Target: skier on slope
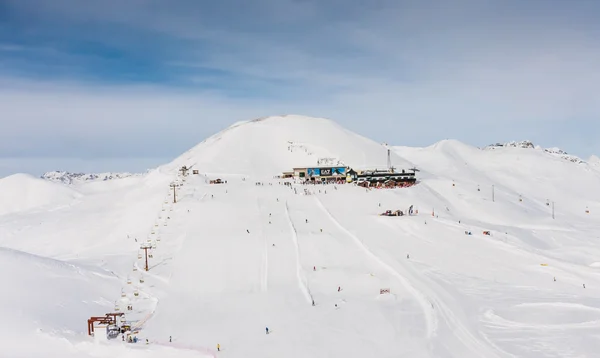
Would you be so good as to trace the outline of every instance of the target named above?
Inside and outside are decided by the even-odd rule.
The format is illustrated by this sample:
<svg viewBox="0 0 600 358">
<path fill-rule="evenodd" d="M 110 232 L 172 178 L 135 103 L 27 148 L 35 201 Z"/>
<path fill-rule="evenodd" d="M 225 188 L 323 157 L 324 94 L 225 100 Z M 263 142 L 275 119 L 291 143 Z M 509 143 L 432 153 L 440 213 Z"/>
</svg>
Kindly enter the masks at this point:
<svg viewBox="0 0 600 358">
<path fill-rule="evenodd" d="M 269 334 L 269 330 L 267 326 L 266 329 L 266 334 Z"/>
</svg>

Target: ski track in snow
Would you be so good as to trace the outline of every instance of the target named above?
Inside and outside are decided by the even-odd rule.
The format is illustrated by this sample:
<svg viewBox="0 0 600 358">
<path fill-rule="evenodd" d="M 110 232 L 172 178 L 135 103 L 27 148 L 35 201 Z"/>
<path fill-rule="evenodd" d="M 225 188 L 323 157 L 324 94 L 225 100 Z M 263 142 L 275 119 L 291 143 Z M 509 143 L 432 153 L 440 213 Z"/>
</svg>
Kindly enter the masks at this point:
<svg viewBox="0 0 600 358">
<path fill-rule="evenodd" d="M 471 348 L 476 347 L 476 353 L 486 357 L 498 357 L 498 353 L 508 354 L 491 343 L 484 335 L 476 337 L 461 321 L 453 312 L 461 312 L 461 307 L 449 307 L 445 302 L 452 302 L 452 296 L 443 297 L 444 288 L 439 285 L 425 275 L 420 274 L 409 265 L 405 265 L 404 268 L 412 277 L 412 281 L 418 283 L 421 289 L 427 292 L 437 312 L 439 312 L 449 330 L 463 343 L 465 347 Z M 398 233 L 399 228 L 386 221 L 386 225 Z M 492 346 L 493 350 L 490 350 L 488 346 Z M 417 237 L 417 234 L 412 233 L 413 236 Z M 481 341 L 483 338 L 487 345 Z"/>
<path fill-rule="evenodd" d="M 290 227 L 291 233 L 291 237 L 294 243 L 295 254 L 296 258 L 297 275 L 299 287 L 302 292 L 307 300 L 308 304 L 312 304 L 313 299 L 303 274 L 303 272 L 300 261 L 300 253 L 298 241 L 297 232 L 295 227 L 292 221 L 289 213 L 289 209 L 287 201 L 285 203 L 285 209 L 286 217 Z"/>
<path fill-rule="evenodd" d="M 441 287 L 435 291 L 430 288 L 436 286 L 433 281 L 429 280 L 423 275 L 419 275 L 415 272 L 409 270 L 410 276 L 412 282 L 419 283 L 420 289 L 418 289 L 405 277 L 393 267 L 389 265 L 380 257 L 371 251 L 357 236 L 353 234 L 340 223 L 335 218 L 323 204 L 319 198 L 314 196 L 318 206 L 333 223 L 344 232 L 370 257 L 383 267 L 401 282 L 406 289 L 416 298 L 421 306 L 426 319 L 428 330 L 428 337 L 430 340 L 435 338 L 439 324 L 436 312 L 441 316 L 449 329 L 454 331 L 458 339 L 463 342 L 464 346 L 471 349 L 475 348 L 475 353 L 480 354 L 481 357 L 499 357 L 496 351 L 492 350 L 478 338 L 473 335 L 452 312 L 452 310 L 444 303 L 445 299 L 438 298 L 436 292 L 444 291 Z M 422 292 L 428 291 L 427 295 Z M 427 281 L 427 285 L 422 284 Z"/>
<path fill-rule="evenodd" d="M 260 234 L 263 238 L 264 244 L 263 257 L 263 261 L 261 269 L 262 273 L 261 280 L 261 291 L 265 293 L 268 289 L 268 272 L 269 268 L 268 261 L 269 260 L 268 253 L 268 243 L 267 236 L 264 229 L 264 225 L 259 214 L 263 213 L 262 208 L 258 194 L 256 192 L 256 187 L 254 191 L 256 196 L 256 205 L 258 210 L 259 216 L 258 220 L 261 220 L 260 229 Z"/>
<path fill-rule="evenodd" d="M 322 203 L 319 198 L 314 196 L 317 205 L 330 220 L 343 232 L 354 241 L 357 246 L 369 257 L 376 262 L 393 276 L 416 298 L 422 309 L 426 319 L 427 329 L 427 334 L 430 339 L 435 336 L 435 332 L 437 328 L 437 319 L 432 309 L 430 300 L 419 291 L 404 277 L 396 270 L 385 262 L 366 247 L 362 241 L 348 230 L 336 220 L 333 216 Z"/>
</svg>

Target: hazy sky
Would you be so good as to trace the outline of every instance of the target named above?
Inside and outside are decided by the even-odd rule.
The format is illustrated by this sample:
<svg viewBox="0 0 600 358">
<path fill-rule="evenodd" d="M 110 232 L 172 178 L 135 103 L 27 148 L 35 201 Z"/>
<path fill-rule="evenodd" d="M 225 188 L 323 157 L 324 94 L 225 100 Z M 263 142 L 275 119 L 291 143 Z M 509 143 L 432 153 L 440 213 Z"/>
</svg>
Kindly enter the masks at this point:
<svg viewBox="0 0 600 358">
<path fill-rule="evenodd" d="M 600 1 L 506 0 L 407 1 L 375 0 L 126 0 L 0 0 L 0 176 L 19 171 L 39 174 L 45 170 L 138 171 L 166 162 L 233 122 L 269 115 L 292 113 L 331 118 L 350 129 L 373 139 L 399 145 L 424 146 L 449 137 L 479 146 L 499 141 L 529 139 L 543 146 L 556 146 L 585 158 L 600 153 Z"/>
</svg>

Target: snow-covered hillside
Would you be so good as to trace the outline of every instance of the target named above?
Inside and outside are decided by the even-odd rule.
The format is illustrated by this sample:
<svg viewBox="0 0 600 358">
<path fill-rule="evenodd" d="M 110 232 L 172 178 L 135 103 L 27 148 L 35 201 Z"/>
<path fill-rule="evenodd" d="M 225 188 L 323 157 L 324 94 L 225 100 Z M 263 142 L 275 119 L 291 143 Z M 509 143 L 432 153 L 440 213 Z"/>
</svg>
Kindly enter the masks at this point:
<svg viewBox="0 0 600 358">
<path fill-rule="evenodd" d="M 600 220 L 600 172 L 590 163 L 574 163 L 546 151 L 507 145 L 486 151 L 455 141 L 443 141 L 426 148 L 395 147 L 391 161 L 397 169 L 417 166 L 420 183 L 412 188 L 369 190 L 348 184 L 309 186 L 273 178 L 283 170 L 320 163 L 343 163 L 356 167 L 385 167 L 386 147 L 351 132 L 326 119 L 284 116 L 239 123 L 213 136 L 173 161 L 143 176 L 77 185 L 77 202 L 47 211 L 16 211 L 6 208 L 0 219 L 0 285 L 11 288 L 11 294 L 0 300 L 0 315 L 19 322 L 21 335 L 12 333 L 5 322 L 3 329 L 11 339 L 5 354 L 10 357 L 40 356 L 40 347 L 48 347 L 49 355 L 69 357 L 466 357 L 595 357 L 600 325 Z M 140 344 L 87 338 L 86 319 L 117 309 L 133 321 Z M 418 215 L 385 218 L 377 214 L 386 210 L 405 209 L 413 205 Z M 192 165 L 202 174 L 178 178 L 177 168 Z M 140 243 L 153 245 L 147 273 Z M 36 178 L 53 188 L 72 189 Z M 218 176 L 228 184 L 207 184 Z M 178 181 L 174 204 L 171 182 Z"/>
<path fill-rule="evenodd" d="M 0 215 L 25 211 L 38 210 L 48 210 L 72 204 L 82 195 L 72 189 L 63 187 L 57 184 L 45 181 L 27 174 L 16 174 L 4 178 L 0 178 Z"/>
<path fill-rule="evenodd" d="M 120 173 L 114 173 L 110 172 L 104 173 L 74 173 L 63 171 L 53 171 L 51 172 L 47 172 L 42 175 L 41 178 L 49 181 L 56 182 L 69 185 L 74 184 L 78 184 L 91 182 L 112 180 L 125 178 L 133 176 L 138 176 L 142 174 Z"/>
</svg>

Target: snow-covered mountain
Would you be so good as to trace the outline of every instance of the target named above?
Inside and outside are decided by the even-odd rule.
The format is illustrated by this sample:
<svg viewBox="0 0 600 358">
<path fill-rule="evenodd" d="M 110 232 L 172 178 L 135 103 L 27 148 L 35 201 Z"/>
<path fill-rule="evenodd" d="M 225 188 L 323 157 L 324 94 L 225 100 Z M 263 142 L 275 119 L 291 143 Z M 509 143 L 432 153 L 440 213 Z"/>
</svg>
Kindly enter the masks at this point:
<svg viewBox="0 0 600 358">
<path fill-rule="evenodd" d="M 262 176 L 271 177 L 294 167 L 315 166 L 321 163 L 342 163 L 354 167 L 386 167 L 387 159 L 387 149 L 379 143 L 349 131 L 331 120 L 293 115 L 287 115 L 255 119 L 244 122 L 239 122 L 203 141 L 161 169 L 174 172 L 183 165 L 192 166 L 202 172 Z M 411 164 L 392 153 L 392 163 L 398 167 L 407 167 Z"/>
<path fill-rule="evenodd" d="M 104 173 L 75 173 L 64 171 L 50 171 L 52 172 L 47 172 L 42 175 L 41 178 L 49 181 L 56 182 L 69 185 L 74 184 L 79 184 L 89 182 L 103 181 L 126 178 L 133 176 L 139 176 L 142 174 L 122 173 L 114 173 L 110 172 Z"/>
<path fill-rule="evenodd" d="M 489 145 L 483 148 L 485 150 L 493 150 L 503 148 L 510 148 L 533 149 L 540 150 L 545 152 L 575 163 L 582 164 L 587 163 L 579 157 L 569 154 L 563 150 L 559 148 L 543 148 L 539 145 L 535 145 L 529 140 L 524 141 L 513 141 L 505 143 L 498 143 Z"/>
<path fill-rule="evenodd" d="M 95 181 L 87 185 L 66 186 L 35 178 L 0 181 L 0 283 L 11 292 L 0 297 L 0 314 L 13 323 L 0 325 L 0 335 L 9 341 L 1 347 L 5 356 L 116 357 L 462 357 L 594 357 L 597 353 L 597 338 L 600 333 L 600 245 L 600 171 L 590 169 L 594 162 L 577 164 L 561 158 L 559 154 L 520 145 L 484 150 L 449 139 L 424 148 L 393 147 L 392 164 L 397 168 L 418 166 L 420 183 L 410 188 L 369 190 L 349 184 L 312 186 L 273 178 L 282 171 L 320 163 L 378 167 L 387 165 L 387 147 L 356 134 L 329 120 L 296 116 L 279 116 L 238 123 L 210 137 L 176 159 L 148 173 L 119 180 Z M 114 311 L 125 312 L 143 346 L 104 339 L 103 328 L 97 328 L 95 340 L 87 336 L 86 319 Z M 383 210 L 405 210 L 412 205 L 417 215 L 398 217 L 378 216 Z M 195 165 L 202 175 L 178 176 L 178 167 Z M 147 272 L 141 243 L 151 246 Z M 228 184 L 212 185 L 205 179 L 219 176 Z"/>
</svg>

